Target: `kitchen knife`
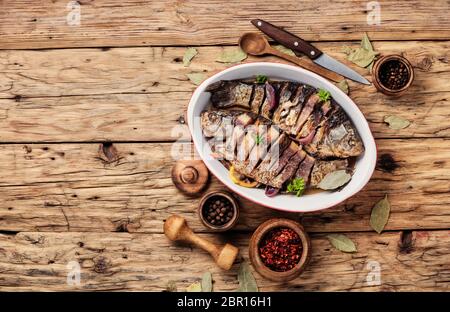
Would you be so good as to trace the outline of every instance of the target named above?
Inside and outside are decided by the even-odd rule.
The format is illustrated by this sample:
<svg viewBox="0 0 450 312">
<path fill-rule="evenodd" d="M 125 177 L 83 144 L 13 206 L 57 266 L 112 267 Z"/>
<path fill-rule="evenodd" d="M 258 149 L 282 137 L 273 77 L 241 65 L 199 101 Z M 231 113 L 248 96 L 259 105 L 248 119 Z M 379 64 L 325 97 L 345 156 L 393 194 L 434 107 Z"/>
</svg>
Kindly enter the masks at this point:
<svg viewBox="0 0 450 312">
<path fill-rule="evenodd" d="M 308 57 L 315 63 L 321 66 L 337 73 L 352 80 L 363 84 L 370 85 L 370 82 L 358 73 L 350 68 L 324 53 L 304 40 L 296 36 L 261 19 L 255 19 L 250 22 L 264 33 L 279 43 L 295 51 L 301 52 Z"/>
</svg>

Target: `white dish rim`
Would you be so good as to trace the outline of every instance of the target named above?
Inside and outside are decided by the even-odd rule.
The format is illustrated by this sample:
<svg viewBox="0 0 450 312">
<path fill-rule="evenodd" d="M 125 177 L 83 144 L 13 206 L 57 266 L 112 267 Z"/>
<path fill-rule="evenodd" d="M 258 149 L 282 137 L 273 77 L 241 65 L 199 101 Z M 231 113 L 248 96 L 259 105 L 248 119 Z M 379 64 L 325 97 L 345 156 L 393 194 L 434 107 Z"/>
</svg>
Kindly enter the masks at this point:
<svg viewBox="0 0 450 312">
<path fill-rule="evenodd" d="M 350 97 L 332 83 L 321 76 L 299 67 L 279 63 L 263 62 L 254 62 L 243 64 L 235 65 L 228 68 L 215 74 L 204 81 L 197 87 L 191 97 L 187 111 L 187 122 L 196 151 L 212 174 L 228 188 L 239 195 L 257 204 L 273 209 L 288 212 L 309 212 L 318 211 L 330 208 L 339 204 L 358 193 L 370 180 L 375 169 L 377 156 L 376 144 L 367 121 L 362 113 Z M 308 76 L 322 85 L 331 93 L 334 98 L 337 93 L 341 97 L 345 97 L 347 104 L 343 105 L 339 102 L 338 103 L 345 111 L 357 129 L 364 143 L 365 148 L 364 157 L 367 158 L 367 167 L 363 179 L 357 182 L 349 192 L 347 187 L 354 179 L 340 191 L 329 193 L 337 196 L 336 200 L 332 201 L 328 200 L 328 204 L 315 206 L 308 208 L 294 208 L 279 204 L 284 200 L 283 196 L 294 196 L 292 195 L 281 194 L 274 197 L 265 197 L 270 203 L 264 202 L 248 194 L 250 190 L 235 184 L 229 179 L 228 175 L 224 176 L 216 171 L 211 162 L 216 161 L 222 166 L 217 160 L 204 159 L 206 158 L 199 147 L 200 143 L 194 129 L 194 109 L 200 97 L 207 86 L 214 82 L 222 79 L 221 77 L 234 71 L 244 69 L 254 70 L 261 67 L 283 70 L 294 71 L 302 75 Z M 346 105 L 351 105 L 354 111 L 352 115 L 347 111 Z M 250 73 L 247 77 L 237 77 L 232 79 L 243 79 L 255 75 Z M 204 144 L 204 137 L 200 130 L 201 143 Z M 342 191 L 347 189 L 346 195 L 340 196 Z M 271 199 L 278 197 L 280 199 L 275 202 Z M 314 196 L 322 193 L 306 195 L 308 196 Z M 354 123 L 356 118 L 360 124 Z M 259 70 L 261 74 L 265 70 Z M 364 129 L 362 135 L 360 129 Z M 264 193 L 264 189 L 259 191 Z M 295 200 L 303 199 L 300 197 Z"/>
</svg>

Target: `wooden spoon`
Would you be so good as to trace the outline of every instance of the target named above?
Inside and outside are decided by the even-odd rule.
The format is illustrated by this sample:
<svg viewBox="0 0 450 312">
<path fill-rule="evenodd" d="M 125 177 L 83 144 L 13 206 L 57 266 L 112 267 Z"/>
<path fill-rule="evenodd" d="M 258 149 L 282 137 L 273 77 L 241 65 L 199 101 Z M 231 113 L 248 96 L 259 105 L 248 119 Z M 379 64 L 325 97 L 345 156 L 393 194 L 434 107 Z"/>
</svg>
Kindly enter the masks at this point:
<svg viewBox="0 0 450 312">
<path fill-rule="evenodd" d="M 304 59 L 289 55 L 278 50 L 272 47 L 264 36 L 256 33 L 245 33 L 240 37 L 239 41 L 239 45 L 243 51 L 248 54 L 257 56 L 267 54 L 274 55 L 289 61 L 305 69 L 309 70 L 326 78 L 333 81 L 338 82 L 343 80 L 343 77 L 335 73 Z"/>
</svg>

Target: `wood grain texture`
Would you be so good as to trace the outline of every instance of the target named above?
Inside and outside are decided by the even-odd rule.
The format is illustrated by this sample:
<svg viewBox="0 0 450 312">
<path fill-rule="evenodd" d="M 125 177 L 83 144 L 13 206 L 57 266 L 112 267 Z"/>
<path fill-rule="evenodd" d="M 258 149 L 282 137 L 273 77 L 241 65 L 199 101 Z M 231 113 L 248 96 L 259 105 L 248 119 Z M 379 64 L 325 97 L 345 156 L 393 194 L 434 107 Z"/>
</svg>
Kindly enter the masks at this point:
<svg viewBox="0 0 450 312">
<path fill-rule="evenodd" d="M 196 231 L 206 231 L 195 213 L 200 199 L 185 196 L 174 187 L 171 180 L 171 168 L 174 163 L 172 155 L 180 155 L 184 148 L 188 155 L 192 148 L 190 144 L 174 145 L 166 143 L 136 144 L 116 144 L 104 146 L 96 144 L 52 144 L 0 145 L 0 197 L 2 201 L 0 208 L 0 231 L 117 231 L 161 233 L 163 220 L 173 213 L 184 215 Z M 377 141 L 379 162 L 371 181 L 363 190 L 337 207 L 320 212 L 301 214 L 282 213 L 258 206 L 244 199 L 240 199 L 241 215 L 236 229 L 243 231 L 251 231 L 270 217 L 285 216 L 301 221 L 309 232 L 372 231 L 369 224 L 370 211 L 377 201 L 387 194 L 391 203 L 391 214 L 386 230 L 450 228 L 450 171 L 448 139 L 387 139 Z M 223 185 L 213 178 L 208 190 L 224 189 Z"/>
<path fill-rule="evenodd" d="M 312 0 L 304 1 L 288 0 L 275 5 L 263 5 L 258 1 L 156 1 L 136 0 L 132 1 L 112 0 L 93 1 L 89 0 L 80 0 L 80 22 L 78 27 L 67 22 L 68 15 L 75 10 L 68 8 L 69 0 L 35 2 L 11 0 L 4 0 L 0 14 L 0 48 L 5 49 L 15 49 L 77 47 L 170 45 L 206 45 L 235 44 L 241 33 L 256 30 L 249 22 L 255 17 L 264 18 L 280 27 L 284 27 L 309 41 L 334 40 L 358 40 L 365 31 L 375 40 L 449 39 L 450 35 L 450 27 L 448 23 L 449 5 L 446 0 L 421 0 L 400 2 L 392 0 L 381 1 L 381 25 L 367 25 L 367 15 L 372 9 L 367 7 L 368 1 L 342 1 L 330 3 L 324 0 Z"/>
<path fill-rule="evenodd" d="M 206 75 L 211 75 L 229 66 L 214 61 L 222 50 L 232 50 L 236 47 L 202 47 L 190 66 L 186 69 L 181 62 L 185 48 L 160 48 L 120 48 L 103 51 L 99 49 L 75 49 L 32 51 L 0 51 L 0 133 L 0 142 L 74 142 L 111 140 L 116 141 L 172 141 L 179 137 L 179 119 L 183 115 L 195 86 L 188 81 L 186 73 L 204 71 Z M 350 95 L 366 116 L 376 137 L 448 137 L 450 133 L 450 112 L 447 106 L 450 99 L 450 64 L 450 41 L 438 42 L 375 42 L 375 49 L 385 54 L 404 53 L 415 66 L 416 80 L 410 91 L 400 98 L 395 99 L 379 94 L 373 86 L 364 86 L 350 82 Z M 389 114 L 395 114 L 406 118 L 412 122 L 411 126 L 401 131 L 390 130 L 383 121 L 383 117 Z M 324 43 L 317 46 L 343 62 L 345 56 L 341 50 L 344 43 Z M 258 58 L 249 57 L 247 61 L 280 61 L 271 57 Z M 370 79 L 369 71 L 358 69 L 363 73 Z"/>
<path fill-rule="evenodd" d="M 208 270 L 212 272 L 214 282 L 213 287 L 215 291 L 232 290 L 237 288 L 237 264 L 229 271 L 224 271 L 217 268 L 207 253 L 186 245 L 174 244 L 161 234 L 139 234 L 117 233 L 106 235 L 102 233 L 29 233 L 24 232 L 16 235 L 0 235 L 0 291 L 46 290 L 50 291 L 73 290 L 137 290 L 164 291 L 169 281 L 173 281 L 181 292 L 191 283 L 200 280 L 202 274 Z M 334 249 L 324 235 L 312 235 L 312 259 L 302 276 L 288 283 L 278 283 L 265 280 L 254 272 L 260 291 L 278 291 L 288 289 L 292 291 L 350 291 L 356 289 L 363 291 L 448 291 L 450 287 L 450 265 L 448 261 L 450 250 L 450 231 L 414 231 L 412 232 L 391 232 L 382 234 L 352 233 L 347 235 L 357 244 L 358 253 L 346 254 Z M 241 248 L 241 257 L 248 259 L 247 246 L 251 234 L 238 234 L 218 236 L 202 234 L 202 236 L 217 242 L 231 241 Z M 66 281 L 70 268 L 66 265 L 71 261 L 77 261 L 81 266 L 80 286 L 69 286 Z M 370 285 L 367 281 L 375 263 L 379 264 L 381 276 L 380 285 Z"/>
</svg>

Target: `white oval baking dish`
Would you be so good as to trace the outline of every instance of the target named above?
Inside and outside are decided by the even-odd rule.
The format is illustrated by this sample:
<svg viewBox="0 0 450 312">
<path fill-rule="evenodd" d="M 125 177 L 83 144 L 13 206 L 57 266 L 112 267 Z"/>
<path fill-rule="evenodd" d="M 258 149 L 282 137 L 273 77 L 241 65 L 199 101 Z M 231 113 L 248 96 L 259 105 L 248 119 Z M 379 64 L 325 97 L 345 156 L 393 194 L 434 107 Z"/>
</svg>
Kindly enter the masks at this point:
<svg viewBox="0 0 450 312">
<path fill-rule="evenodd" d="M 189 104 L 187 115 L 189 129 L 195 146 L 201 158 L 212 173 L 233 192 L 256 203 L 271 208 L 291 212 L 310 212 L 329 208 L 342 202 L 362 189 L 370 179 L 376 164 L 376 145 L 368 124 L 364 116 L 354 102 L 344 93 L 329 81 L 313 73 L 298 67 L 275 63 L 265 63 L 259 62 L 233 66 L 207 79 L 195 90 Z M 308 194 L 301 197 L 285 194 L 280 194 L 273 197 L 267 197 L 262 189 L 246 188 L 235 184 L 230 180 L 227 169 L 217 160 L 212 157 L 210 148 L 203 135 L 199 120 L 199 116 L 209 103 L 210 93 L 205 92 L 205 88 L 212 83 L 221 80 L 229 80 L 249 78 L 257 75 L 265 75 L 272 79 L 282 79 L 296 81 L 328 90 L 339 105 L 343 108 L 358 130 L 365 147 L 365 151 L 357 160 L 352 180 L 341 191 Z"/>
</svg>

